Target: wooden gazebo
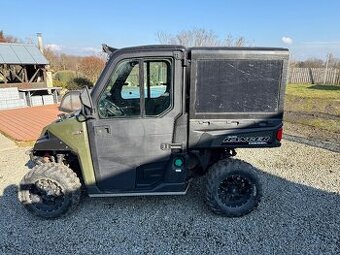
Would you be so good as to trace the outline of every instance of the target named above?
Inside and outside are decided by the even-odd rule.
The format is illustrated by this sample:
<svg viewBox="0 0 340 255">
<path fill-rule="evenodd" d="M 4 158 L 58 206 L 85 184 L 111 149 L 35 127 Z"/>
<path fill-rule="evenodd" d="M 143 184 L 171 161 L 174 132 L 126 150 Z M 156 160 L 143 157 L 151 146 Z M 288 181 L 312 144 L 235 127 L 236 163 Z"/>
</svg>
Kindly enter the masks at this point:
<svg viewBox="0 0 340 255">
<path fill-rule="evenodd" d="M 38 88 L 47 87 L 47 77 L 46 72 L 49 64 L 47 60 L 41 52 L 35 45 L 31 44 L 4 43 L 0 43 L 0 88 L 12 87 L 25 88 Z"/>
</svg>

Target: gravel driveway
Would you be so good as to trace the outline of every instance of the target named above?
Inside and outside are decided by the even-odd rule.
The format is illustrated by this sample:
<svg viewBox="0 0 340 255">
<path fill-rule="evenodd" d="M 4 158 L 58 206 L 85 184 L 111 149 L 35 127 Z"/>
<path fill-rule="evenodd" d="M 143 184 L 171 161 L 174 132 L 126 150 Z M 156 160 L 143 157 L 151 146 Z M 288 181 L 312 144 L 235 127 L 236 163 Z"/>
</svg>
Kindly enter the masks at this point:
<svg viewBox="0 0 340 255">
<path fill-rule="evenodd" d="M 56 220 L 43 220 L 35 218 L 25 211 L 18 202 L 16 196 L 18 182 L 27 170 L 24 166 L 28 159 L 24 152 L 28 148 L 19 148 L 0 135 L 0 254 L 340 254 L 340 154 L 333 152 L 292 142 L 284 141 L 282 148 L 268 149 L 239 150 L 238 157 L 247 161 L 259 168 L 264 190 L 264 196 L 259 208 L 247 216 L 232 219 L 216 216 L 209 211 L 203 201 L 203 179 L 194 181 L 187 195 L 174 197 L 150 197 L 99 199 L 85 199 L 76 211 L 64 218 Z"/>
</svg>

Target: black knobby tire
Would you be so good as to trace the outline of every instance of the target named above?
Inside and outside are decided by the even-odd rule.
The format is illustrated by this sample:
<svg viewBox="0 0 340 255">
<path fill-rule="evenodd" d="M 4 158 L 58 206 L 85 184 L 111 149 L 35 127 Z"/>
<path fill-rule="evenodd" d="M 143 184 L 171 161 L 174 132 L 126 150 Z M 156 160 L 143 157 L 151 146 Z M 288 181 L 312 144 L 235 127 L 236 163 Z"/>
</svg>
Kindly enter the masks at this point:
<svg viewBox="0 0 340 255">
<path fill-rule="evenodd" d="M 20 184 L 18 194 L 19 201 L 23 204 L 26 209 L 35 215 L 43 218 L 50 219 L 59 217 L 74 209 L 79 203 L 81 195 L 81 183 L 75 172 L 73 172 L 70 168 L 63 164 L 53 163 L 46 163 L 41 165 L 37 165 L 24 176 Z"/>
<path fill-rule="evenodd" d="M 207 175 L 206 194 L 206 201 L 211 210 L 215 213 L 223 216 L 232 217 L 240 217 L 249 213 L 257 207 L 262 197 L 262 191 L 260 183 L 256 175 L 256 171 L 254 167 L 248 163 L 237 159 L 227 159 L 219 161 L 210 167 Z"/>
</svg>

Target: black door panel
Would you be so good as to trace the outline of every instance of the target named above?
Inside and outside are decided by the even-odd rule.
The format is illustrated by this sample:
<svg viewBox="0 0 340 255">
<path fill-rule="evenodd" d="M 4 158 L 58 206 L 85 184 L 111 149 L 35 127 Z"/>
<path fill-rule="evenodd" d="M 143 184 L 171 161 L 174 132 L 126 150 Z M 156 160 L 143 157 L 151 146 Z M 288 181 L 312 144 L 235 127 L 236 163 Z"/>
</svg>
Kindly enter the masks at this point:
<svg viewBox="0 0 340 255">
<path fill-rule="evenodd" d="M 97 184 L 101 191 L 115 191 L 127 190 L 131 191 L 135 189 L 136 168 L 143 169 L 143 164 L 149 164 L 153 162 L 168 161 L 172 151 L 161 149 L 161 143 L 172 143 L 174 117 L 164 117 L 162 118 L 144 119 L 140 118 L 136 119 L 126 119 L 100 120 L 91 122 L 90 127 L 95 135 L 94 144 L 97 156 L 97 167 L 96 174 Z M 160 173 L 166 169 L 159 169 Z M 107 133 L 108 129 L 112 133 Z M 164 164 L 160 164 L 159 166 L 164 166 Z"/>
</svg>

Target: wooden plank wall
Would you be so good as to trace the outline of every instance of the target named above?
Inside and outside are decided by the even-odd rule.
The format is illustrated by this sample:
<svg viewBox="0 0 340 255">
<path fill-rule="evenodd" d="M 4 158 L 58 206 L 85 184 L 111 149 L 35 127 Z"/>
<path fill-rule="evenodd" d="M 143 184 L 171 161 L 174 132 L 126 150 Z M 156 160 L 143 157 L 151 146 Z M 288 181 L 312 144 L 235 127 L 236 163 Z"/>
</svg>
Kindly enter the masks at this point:
<svg viewBox="0 0 340 255">
<path fill-rule="evenodd" d="M 340 84 L 340 69 L 330 68 L 327 69 L 326 78 L 325 75 L 325 68 L 290 68 L 289 74 L 288 77 L 288 82 L 291 83 L 295 84 L 299 83 L 304 84 L 324 84 L 322 83 L 331 84 Z"/>
</svg>

